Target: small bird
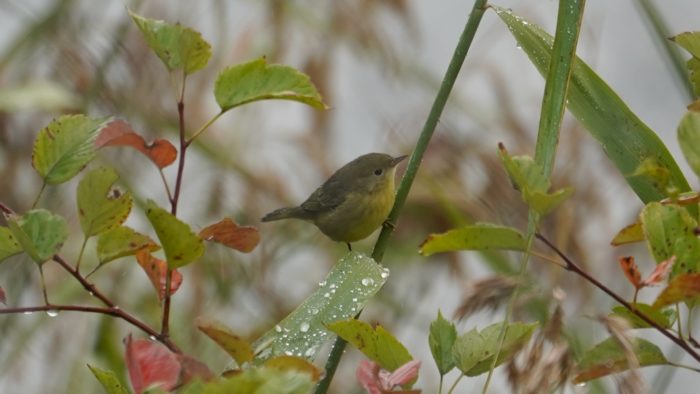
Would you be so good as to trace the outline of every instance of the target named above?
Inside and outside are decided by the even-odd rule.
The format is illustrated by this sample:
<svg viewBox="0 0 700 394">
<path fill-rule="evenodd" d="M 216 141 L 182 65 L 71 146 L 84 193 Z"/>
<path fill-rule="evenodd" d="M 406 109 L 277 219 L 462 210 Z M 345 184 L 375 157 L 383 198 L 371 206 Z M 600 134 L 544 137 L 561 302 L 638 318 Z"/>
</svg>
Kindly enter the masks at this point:
<svg viewBox="0 0 700 394">
<path fill-rule="evenodd" d="M 393 157 L 382 153 L 369 153 L 355 159 L 339 169 L 319 187 L 299 206 L 278 209 L 265 215 L 261 220 L 267 222 L 290 218 L 308 221 L 316 225 L 323 233 L 334 241 L 345 242 L 351 251 L 351 243 L 366 238 L 384 223 L 393 205 L 395 196 L 395 166 L 408 156 Z"/>
</svg>

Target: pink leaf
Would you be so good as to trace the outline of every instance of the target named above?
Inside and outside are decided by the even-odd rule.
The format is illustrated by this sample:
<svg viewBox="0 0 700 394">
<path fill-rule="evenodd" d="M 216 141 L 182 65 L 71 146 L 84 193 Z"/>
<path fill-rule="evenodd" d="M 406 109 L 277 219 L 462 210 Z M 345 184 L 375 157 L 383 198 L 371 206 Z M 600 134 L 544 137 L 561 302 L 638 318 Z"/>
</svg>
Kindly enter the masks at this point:
<svg viewBox="0 0 700 394">
<path fill-rule="evenodd" d="M 421 360 L 412 360 L 398 368 L 388 376 L 387 382 L 389 387 L 393 388 L 399 386 L 407 384 L 417 379 L 420 366 L 421 366 Z"/>
<path fill-rule="evenodd" d="M 172 390 L 178 384 L 181 368 L 177 356 L 163 345 L 159 343 L 144 339 L 132 340 L 131 334 L 125 338 L 126 352 L 126 362 L 132 386 L 136 394 L 140 394 L 148 388 L 156 386 L 166 391 Z"/>
<path fill-rule="evenodd" d="M 378 364 L 369 360 L 361 360 L 356 371 L 356 377 L 363 388 L 370 394 L 383 394 L 383 392 L 378 374 L 380 369 Z"/>
<path fill-rule="evenodd" d="M 641 282 L 643 286 L 649 286 L 658 285 L 662 283 L 666 278 L 671 270 L 672 267 L 676 260 L 676 256 L 671 256 L 670 258 L 658 264 L 655 269 L 648 278 Z"/>
</svg>

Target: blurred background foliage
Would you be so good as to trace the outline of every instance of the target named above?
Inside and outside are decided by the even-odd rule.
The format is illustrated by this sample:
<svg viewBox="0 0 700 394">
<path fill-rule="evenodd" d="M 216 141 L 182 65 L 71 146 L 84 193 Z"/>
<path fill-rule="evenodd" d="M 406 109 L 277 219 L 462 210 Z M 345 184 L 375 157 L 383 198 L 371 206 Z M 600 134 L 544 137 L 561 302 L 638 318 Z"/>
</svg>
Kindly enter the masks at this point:
<svg viewBox="0 0 700 394">
<path fill-rule="evenodd" d="M 186 169 L 179 213 L 196 231 L 226 216 L 261 229 L 263 242 L 252 254 L 242 255 L 213 245 L 202 261 L 184 269 L 185 283 L 174 299 L 172 335 L 186 352 L 206 361 L 215 372 L 227 367 L 227 356 L 194 328 L 199 315 L 220 320 L 251 340 L 280 320 L 314 289 L 346 247 L 323 238 L 312 226 L 295 222 L 260 225 L 259 217 L 276 207 L 298 203 L 339 166 L 368 150 L 408 155 L 418 134 L 470 4 L 459 1 L 358 0 L 352 1 L 285 0 L 245 1 L 208 0 L 196 2 L 155 0 L 126 2 L 129 7 L 144 16 L 182 23 L 200 31 L 213 45 L 210 66 L 188 80 L 185 103 L 187 127 L 191 132 L 217 112 L 212 92 L 214 78 L 223 67 L 264 55 L 269 61 L 289 64 L 308 73 L 332 109 L 323 112 L 286 102 L 255 103 L 227 114 L 196 142 Z M 525 228 L 527 210 L 503 173 L 495 145 L 502 140 L 512 154 L 532 154 L 543 81 L 493 15 L 487 15 L 445 114 L 428 151 L 384 259 L 393 275 L 362 318 L 388 327 L 424 365 L 418 386 L 431 393 L 438 385 L 427 347 L 427 327 L 440 308 L 447 317 L 473 299 L 472 287 L 482 279 L 516 273 L 516 255 L 464 253 L 421 258 L 416 249 L 428 234 L 479 220 Z M 0 5 L 0 201 L 19 212 L 29 209 L 42 184 L 31 167 L 31 143 L 41 128 L 62 113 L 125 118 L 141 134 L 175 139 L 178 118 L 170 79 L 133 24 L 122 2 L 75 0 L 5 0 Z M 617 268 L 616 255 L 636 253 L 640 264 L 652 265 L 641 247 L 614 251 L 608 244 L 615 231 L 632 221 L 641 206 L 594 142 L 567 116 L 564 123 L 553 187 L 574 186 L 576 194 L 544 222 L 542 230 L 573 258 L 622 294 L 632 293 Z M 124 373 L 122 338 L 135 329 L 121 321 L 96 315 L 63 313 L 53 318 L 40 315 L 0 317 L 0 392 L 96 392 L 96 382 L 84 364 L 89 363 Z M 665 137 L 672 134 L 685 105 L 684 92 L 674 84 L 653 36 L 644 31 L 646 17 L 631 4 L 613 5 L 590 1 L 583 24 L 580 53 L 594 68 L 601 63 L 602 74 L 642 118 Z M 553 264 L 533 263 L 516 314 L 517 318 L 547 320 L 554 289 L 563 289 L 567 332 L 574 344 L 590 344 L 602 338 L 603 328 L 591 317 L 609 311 L 611 301 Z M 160 307 L 151 286 L 134 259 L 123 259 L 99 270 L 91 279 L 119 304 L 157 327 Z M 145 158 L 130 150 L 103 150 L 98 161 L 115 167 L 138 201 L 167 201 L 156 171 Z M 34 305 L 41 302 L 37 270 L 26 257 L 16 256 L 0 265 L 0 283 L 11 305 Z M 47 190 L 38 204 L 66 216 L 75 231 L 61 254 L 74 261 L 81 239 L 75 205 L 76 180 Z M 45 270 L 52 301 L 90 304 L 90 298 L 61 271 L 47 263 Z M 498 5 L 517 5 L 521 13 L 552 31 L 557 3 L 502 1 Z M 333 384 L 334 393 L 353 392 L 358 353 L 351 350 Z M 625 42 L 623 17 L 629 18 L 636 39 L 632 58 L 610 52 L 606 39 Z M 682 31 L 682 15 L 700 15 L 700 5 L 684 0 L 665 16 L 673 34 Z M 496 315 L 482 312 L 461 321 L 460 331 L 503 319 L 497 308 Z M 141 210 L 135 209 L 127 223 L 145 233 L 149 230 Z M 633 90 L 625 73 L 635 67 L 641 68 Z M 370 252 L 372 238 L 355 247 Z M 174 168 L 168 168 L 165 176 L 174 181 Z"/>
</svg>

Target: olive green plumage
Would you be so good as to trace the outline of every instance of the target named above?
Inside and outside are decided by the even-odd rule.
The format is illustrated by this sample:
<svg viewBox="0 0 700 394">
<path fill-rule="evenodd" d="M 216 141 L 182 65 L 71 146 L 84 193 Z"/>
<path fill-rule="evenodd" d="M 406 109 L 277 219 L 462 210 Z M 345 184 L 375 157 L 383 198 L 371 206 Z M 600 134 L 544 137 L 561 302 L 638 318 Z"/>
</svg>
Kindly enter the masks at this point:
<svg viewBox="0 0 700 394">
<path fill-rule="evenodd" d="M 380 153 L 369 153 L 355 159 L 338 170 L 299 206 L 278 209 L 265 215 L 261 220 L 265 222 L 293 218 L 312 222 L 327 236 L 336 241 L 349 243 L 363 239 L 373 233 L 386 219 L 393 205 L 394 199 L 394 182 L 396 165 L 407 156 L 394 157 Z"/>
</svg>

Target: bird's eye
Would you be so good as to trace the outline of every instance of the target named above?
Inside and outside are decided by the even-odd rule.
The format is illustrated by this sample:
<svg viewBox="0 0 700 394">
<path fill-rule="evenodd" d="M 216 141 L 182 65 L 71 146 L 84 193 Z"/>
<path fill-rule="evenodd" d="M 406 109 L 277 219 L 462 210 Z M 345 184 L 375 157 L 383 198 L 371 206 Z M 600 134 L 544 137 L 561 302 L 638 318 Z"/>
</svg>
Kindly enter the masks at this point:
<svg viewBox="0 0 700 394">
<path fill-rule="evenodd" d="M 374 169 L 374 173 L 377 177 L 378 176 L 382 175 L 383 171 L 382 169 L 376 169 L 375 171 Z"/>
</svg>

